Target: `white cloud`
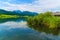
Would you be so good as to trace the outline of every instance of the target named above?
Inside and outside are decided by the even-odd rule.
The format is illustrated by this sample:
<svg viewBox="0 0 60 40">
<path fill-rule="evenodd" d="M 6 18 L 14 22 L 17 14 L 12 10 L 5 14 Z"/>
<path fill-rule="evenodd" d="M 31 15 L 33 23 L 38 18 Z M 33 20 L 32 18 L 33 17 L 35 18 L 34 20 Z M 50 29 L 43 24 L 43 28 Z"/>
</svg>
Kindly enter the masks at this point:
<svg viewBox="0 0 60 40">
<path fill-rule="evenodd" d="M 21 10 L 28 11 L 37 12 L 41 12 L 48 11 L 52 9 L 58 9 L 56 8 L 60 7 L 60 0 L 42 0 L 44 1 L 40 0 L 37 0 L 32 3 L 30 4 L 12 4 L 8 2 L 2 2 L 5 4 L 10 6 L 5 7 L 4 5 L 4 7 L 0 7 L 1 8 L 7 10 Z"/>
<path fill-rule="evenodd" d="M 33 11 L 37 12 L 37 11 L 42 9 L 38 7 L 38 6 L 30 4 L 19 4 L 21 5 L 17 4 L 12 4 L 8 2 L 4 2 L 5 5 L 10 5 L 6 7 L 5 6 L 1 7 L 6 10 L 21 10 L 28 11 L 32 11 L 33 13 Z"/>
</svg>

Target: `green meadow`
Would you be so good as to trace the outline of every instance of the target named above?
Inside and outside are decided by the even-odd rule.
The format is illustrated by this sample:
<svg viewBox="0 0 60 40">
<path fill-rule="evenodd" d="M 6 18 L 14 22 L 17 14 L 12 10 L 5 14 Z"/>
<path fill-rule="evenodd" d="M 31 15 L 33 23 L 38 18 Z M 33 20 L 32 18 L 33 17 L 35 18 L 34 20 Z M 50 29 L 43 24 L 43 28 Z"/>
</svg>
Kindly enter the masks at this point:
<svg viewBox="0 0 60 40">
<path fill-rule="evenodd" d="M 11 18 L 18 18 L 20 16 L 14 15 L 12 15 L 0 14 L 0 19 Z"/>
</svg>

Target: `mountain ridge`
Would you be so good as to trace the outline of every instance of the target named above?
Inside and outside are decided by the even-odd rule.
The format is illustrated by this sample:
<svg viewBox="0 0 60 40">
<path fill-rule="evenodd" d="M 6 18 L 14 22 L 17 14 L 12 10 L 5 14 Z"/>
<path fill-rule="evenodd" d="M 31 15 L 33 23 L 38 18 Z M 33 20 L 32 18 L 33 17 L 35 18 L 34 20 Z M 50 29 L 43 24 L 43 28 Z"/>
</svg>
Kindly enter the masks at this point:
<svg viewBox="0 0 60 40">
<path fill-rule="evenodd" d="M 1 9 L 0 10 L 0 14 L 4 14 L 11 15 L 19 15 L 23 16 L 25 15 L 28 16 L 26 15 L 30 16 L 34 16 L 39 14 L 35 12 L 26 11 L 22 11 L 18 10 L 9 11 Z"/>
</svg>

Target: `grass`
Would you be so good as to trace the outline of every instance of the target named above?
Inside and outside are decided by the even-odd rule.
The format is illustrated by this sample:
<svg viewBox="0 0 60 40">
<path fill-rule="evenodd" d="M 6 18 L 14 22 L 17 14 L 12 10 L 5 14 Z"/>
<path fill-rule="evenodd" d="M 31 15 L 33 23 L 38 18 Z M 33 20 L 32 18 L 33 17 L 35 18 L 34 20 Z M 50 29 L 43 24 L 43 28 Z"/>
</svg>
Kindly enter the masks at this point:
<svg viewBox="0 0 60 40">
<path fill-rule="evenodd" d="M 52 12 L 44 12 L 46 13 L 41 13 L 37 16 L 32 17 L 28 17 L 28 21 L 27 22 L 29 27 L 39 30 L 44 32 L 51 33 L 57 32 L 58 33 L 60 29 L 60 18 L 56 16 L 53 15 Z"/>
<path fill-rule="evenodd" d="M 20 16 L 16 15 L 12 15 L 0 14 L 0 19 L 11 18 L 18 18 Z"/>
</svg>

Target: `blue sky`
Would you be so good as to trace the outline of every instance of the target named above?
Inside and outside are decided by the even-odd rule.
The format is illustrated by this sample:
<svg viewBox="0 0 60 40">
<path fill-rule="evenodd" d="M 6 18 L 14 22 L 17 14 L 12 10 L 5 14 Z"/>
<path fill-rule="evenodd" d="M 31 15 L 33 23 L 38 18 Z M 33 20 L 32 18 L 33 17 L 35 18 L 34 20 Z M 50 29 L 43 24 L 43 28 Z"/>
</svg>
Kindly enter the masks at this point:
<svg viewBox="0 0 60 40">
<path fill-rule="evenodd" d="M 10 11 L 14 10 L 29 11 L 34 12 L 41 12 L 52 11 L 57 12 L 55 11 L 60 11 L 60 0 L 0 0 L 0 9 L 8 10 L 8 11 L 12 10 Z"/>
</svg>

